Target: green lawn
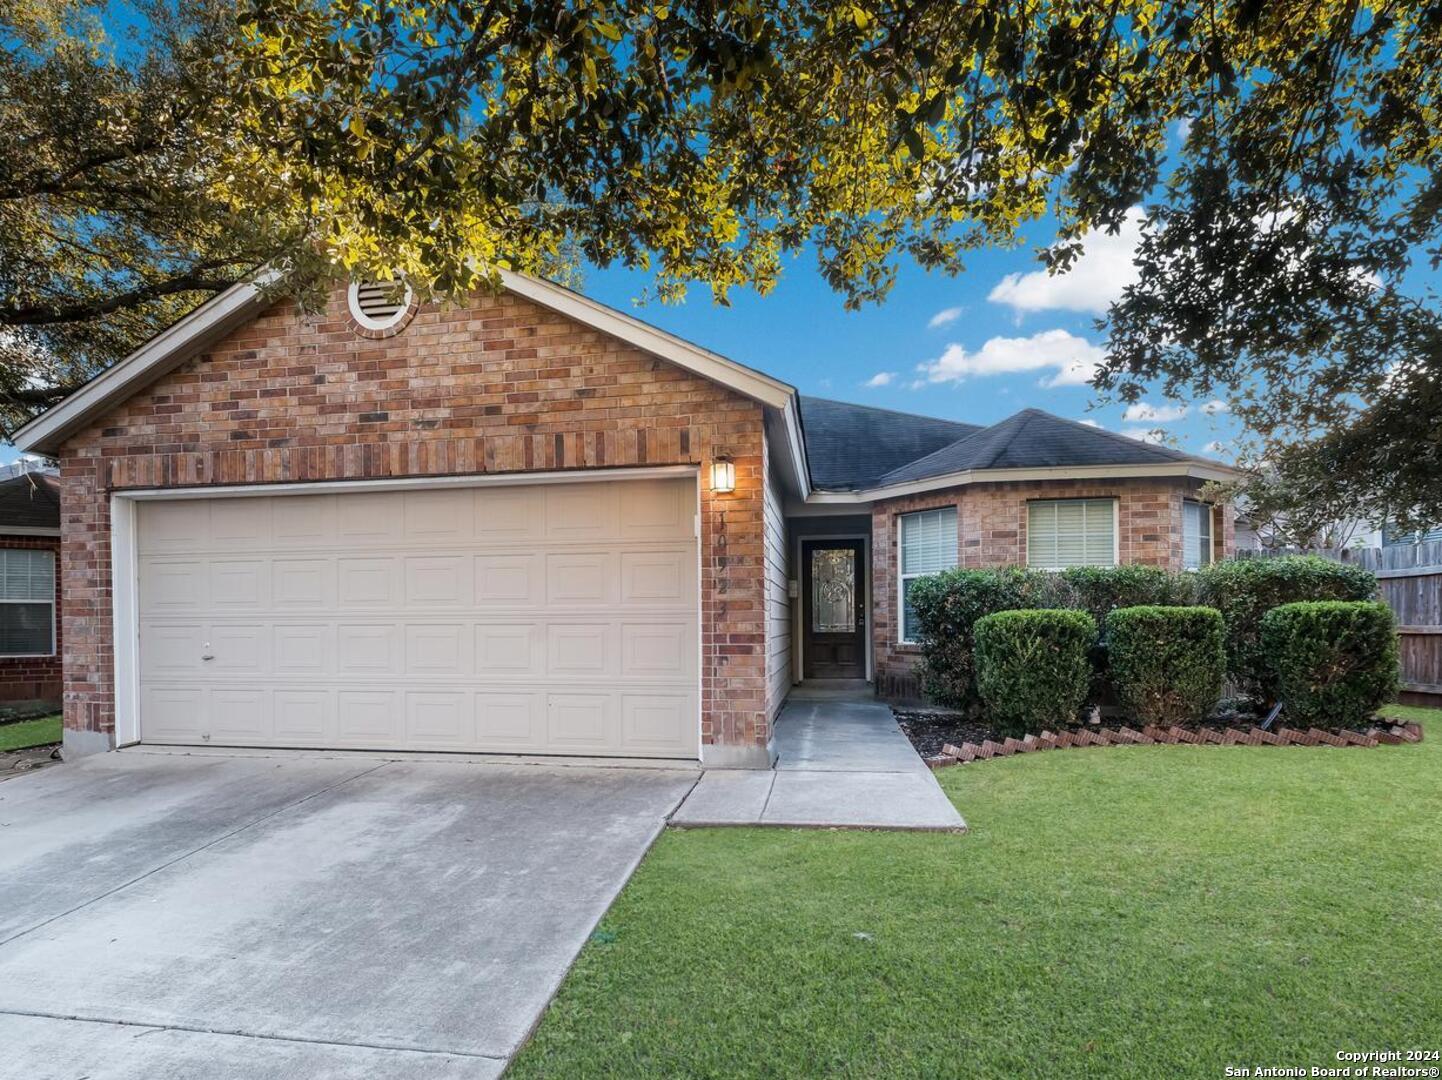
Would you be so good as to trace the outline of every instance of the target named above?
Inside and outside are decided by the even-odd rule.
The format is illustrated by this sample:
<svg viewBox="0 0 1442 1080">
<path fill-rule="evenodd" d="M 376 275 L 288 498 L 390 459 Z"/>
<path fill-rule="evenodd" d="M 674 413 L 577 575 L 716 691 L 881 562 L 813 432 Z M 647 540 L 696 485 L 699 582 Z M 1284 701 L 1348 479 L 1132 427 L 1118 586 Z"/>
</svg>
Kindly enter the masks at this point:
<svg viewBox="0 0 1442 1080">
<path fill-rule="evenodd" d="M 62 737 L 62 717 L 58 715 L 4 724 L 0 724 L 0 752 L 18 750 L 60 742 Z"/>
<path fill-rule="evenodd" d="M 969 836 L 735 829 L 674 831 L 663 836 L 608 915 L 508 1077 L 1222 1077 L 1227 1065 L 1336 1065 L 1335 1051 L 1442 1046 L 1442 712 L 1416 711 L 1428 722 L 1430 743 L 1381 749 L 1148 747 L 1040 754 L 945 770 L 940 780 L 972 826 Z"/>
</svg>

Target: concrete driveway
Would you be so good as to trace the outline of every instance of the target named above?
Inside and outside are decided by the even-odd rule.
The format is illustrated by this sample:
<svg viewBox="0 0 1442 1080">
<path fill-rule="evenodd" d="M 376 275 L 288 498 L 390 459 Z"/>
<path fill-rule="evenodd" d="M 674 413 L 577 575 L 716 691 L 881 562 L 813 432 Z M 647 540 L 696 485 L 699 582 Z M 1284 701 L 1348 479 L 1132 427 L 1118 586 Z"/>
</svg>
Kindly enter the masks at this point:
<svg viewBox="0 0 1442 1080">
<path fill-rule="evenodd" d="M 294 755 L 189 755 L 135 750 L 99 756 L 0 783 L 0 1075 L 64 1080 L 126 1078 L 484 1078 L 497 1076 L 538 1018 L 579 948 L 697 775 L 687 770 L 510 765 Z"/>
</svg>

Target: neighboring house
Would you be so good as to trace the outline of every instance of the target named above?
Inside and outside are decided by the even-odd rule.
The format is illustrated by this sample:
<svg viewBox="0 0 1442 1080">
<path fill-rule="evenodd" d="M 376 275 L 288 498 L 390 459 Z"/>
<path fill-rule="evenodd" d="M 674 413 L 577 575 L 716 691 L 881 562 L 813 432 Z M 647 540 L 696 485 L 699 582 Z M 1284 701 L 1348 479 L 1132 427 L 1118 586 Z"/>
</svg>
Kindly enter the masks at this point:
<svg viewBox="0 0 1442 1080">
<path fill-rule="evenodd" d="M 1195 500 L 1204 481 L 1230 477 L 1228 467 L 1029 410 L 987 428 L 802 397 L 790 386 L 545 281 L 504 273 L 505 291 L 452 308 L 395 301 L 385 290 L 353 285 L 312 316 L 245 283 L 212 300 L 15 435 L 19 447 L 57 456 L 64 484 L 66 748 L 82 753 L 134 742 L 383 748 L 684 758 L 733 767 L 768 765 L 773 721 L 792 683 L 802 678 L 905 679 L 916 657 L 904 611 L 906 581 L 951 565 L 1143 562 L 1181 568 L 1230 550 L 1230 514 Z"/>
<path fill-rule="evenodd" d="M 57 478 L 43 471 L 12 471 L 12 475 L 0 481 L 0 711 L 11 712 L 18 706 L 60 707 L 62 685 L 60 591 L 57 558 L 60 546 L 60 505 Z"/>
</svg>

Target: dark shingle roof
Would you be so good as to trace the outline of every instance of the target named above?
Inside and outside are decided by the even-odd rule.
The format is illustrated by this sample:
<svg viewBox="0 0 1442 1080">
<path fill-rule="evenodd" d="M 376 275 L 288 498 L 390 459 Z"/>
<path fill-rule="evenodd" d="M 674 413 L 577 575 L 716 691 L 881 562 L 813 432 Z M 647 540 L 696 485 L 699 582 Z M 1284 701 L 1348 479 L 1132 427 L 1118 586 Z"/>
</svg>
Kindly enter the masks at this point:
<svg viewBox="0 0 1442 1080">
<path fill-rule="evenodd" d="M 58 528 L 60 524 L 60 504 L 58 487 L 53 477 L 45 473 L 33 472 L 0 482 L 0 534 L 8 527 L 41 528 Z"/>
<path fill-rule="evenodd" d="M 1156 464 L 1195 460 L 1187 454 L 1028 408 L 973 435 L 895 469 L 881 478 L 884 484 L 902 483 L 967 470 L 1107 465 Z"/>
<path fill-rule="evenodd" d="M 885 474 L 982 430 L 975 425 L 806 396 L 797 396 L 812 484 L 823 490 L 851 490 L 874 485 Z"/>
<path fill-rule="evenodd" d="M 1182 452 L 1028 408 L 988 428 L 826 400 L 804 397 L 799 399 L 813 485 L 822 490 L 851 490 L 911 482 L 963 471 L 994 469 L 1165 464 L 1201 460 Z"/>
</svg>

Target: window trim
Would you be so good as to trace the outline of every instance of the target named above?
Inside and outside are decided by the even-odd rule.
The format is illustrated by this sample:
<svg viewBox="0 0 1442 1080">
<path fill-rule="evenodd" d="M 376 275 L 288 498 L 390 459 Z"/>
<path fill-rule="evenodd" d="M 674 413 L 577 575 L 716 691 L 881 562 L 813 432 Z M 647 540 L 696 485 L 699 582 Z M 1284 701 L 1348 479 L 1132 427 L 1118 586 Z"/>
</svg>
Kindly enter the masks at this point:
<svg viewBox="0 0 1442 1080">
<path fill-rule="evenodd" d="M 956 517 L 958 544 L 960 539 L 961 507 L 959 503 L 945 503 L 896 514 L 896 552 L 895 557 L 896 579 L 896 644 L 904 646 L 916 646 L 918 642 L 905 636 L 905 584 L 909 580 L 945 571 L 903 574 L 903 520 L 911 516 L 945 510 L 952 510 Z M 949 569 L 953 569 L 960 565 L 959 548 L 955 560 Z"/>
<path fill-rule="evenodd" d="M 1216 537 L 1215 504 L 1191 497 L 1183 496 L 1182 501 L 1183 510 L 1182 529 L 1183 546 L 1182 559 L 1182 567 L 1184 571 L 1196 572 L 1217 562 Z M 1197 567 L 1187 566 L 1186 535 L 1186 508 L 1189 504 L 1199 507 L 1204 512 L 1207 528 L 1208 559 L 1204 564 L 1199 559 Z"/>
<path fill-rule="evenodd" d="M 53 658 L 58 655 L 58 606 L 56 592 L 59 582 L 59 569 L 55 551 L 43 548 L 18 548 L 0 547 L 0 551 L 28 551 L 37 552 L 49 556 L 52 573 L 51 594 L 47 600 L 29 599 L 12 599 L 0 597 L 0 604 L 48 604 L 50 611 L 50 650 L 46 652 L 11 653 L 0 651 L 0 661 L 11 660 Z"/>
<path fill-rule="evenodd" d="M 1120 503 L 1121 499 L 1119 495 L 1098 495 L 1096 496 L 1078 496 L 1037 498 L 1025 500 L 1025 533 L 1024 544 L 1025 566 L 1043 571 L 1058 573 L 1070 567 L 1057 567 L 1035 566 L 1030 560 L 1031 531 L 1030 510 L 1032 506 L 1043 503 L 1088 502 L 1107 500 L 1111 502 L 1113 519 L 1112 528 L 1112 562 L 1108 564 L 1077 564 L 1085 566 L 1105 566 L 1116 567 L 1121 565 L 1120 554 Z"/>
</svg>

